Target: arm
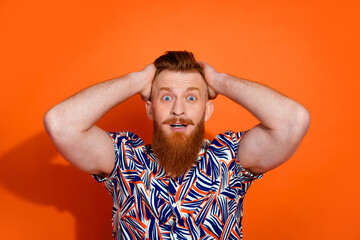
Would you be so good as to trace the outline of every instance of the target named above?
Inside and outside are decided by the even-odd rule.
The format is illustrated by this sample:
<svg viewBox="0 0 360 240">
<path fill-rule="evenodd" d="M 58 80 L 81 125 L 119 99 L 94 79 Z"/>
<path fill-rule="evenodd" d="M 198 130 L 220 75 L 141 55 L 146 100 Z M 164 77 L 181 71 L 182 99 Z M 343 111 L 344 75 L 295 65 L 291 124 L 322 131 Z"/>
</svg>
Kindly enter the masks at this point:
<svg viewBox="0 0 360 240">
<path fill-rule="evenodd" d="M 121 77 L 94 85 L 85 89 L 56 105 L 45 114 L 44 121 L 44 127 L 62 156 L 72 164 L 82 170 L 91 174 L 95 174 L 105 176 L 109 174 L 114 166 L 115 155 L 112 142 L 107 133 L 94 125 L 107 111 L 139 92 L 144 100 L 148 99 L 150 95 L 151 85 L 156 69 L 154 65 L 150 64 L 141 71 L 127 74 Z"/>
<path fill-rule="evenodd" d="M 238 154 L 237 156 L 243 167 L 254 173 L 259 173 L 268 171 L 280 165 L 290 158 L 295 152 L 306 133 L 310 122 L 310 117 L 309 113 L 302 105 L 282 94 L 264 85 L 235 77 L 224 73 L 219 73 L 208 64 L 201 62 L 200 63 L 204 68 L 205 77 L 208 84 L 210 97 L 215 98 L 217 94 L 221 94 L 233 100 L 245 108 L 261 122 L 251 129 L 244 137 L 239 145 Z"/>
</svg>

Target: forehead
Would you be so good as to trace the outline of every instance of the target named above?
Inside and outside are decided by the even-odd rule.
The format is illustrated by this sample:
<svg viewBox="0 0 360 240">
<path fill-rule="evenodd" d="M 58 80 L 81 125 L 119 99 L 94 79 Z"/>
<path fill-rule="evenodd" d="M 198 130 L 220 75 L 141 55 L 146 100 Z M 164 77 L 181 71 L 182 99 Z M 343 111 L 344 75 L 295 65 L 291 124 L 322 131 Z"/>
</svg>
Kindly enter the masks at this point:
<svg viewBox="0 0 360 240">
<path fill-rule="evenodd" d="M 159 89 L 164 87 L 169 88 L 180 89 L 184 88 L 195 87 L 200 89 L 206 91 L 207 87 L 205 81 L 202 77 L 199 72 L 195 71 L 189 71 L 185 72 L 181 71 L 177 71 L 163 70 L 163 71 L 159 73 L 153 84 L 154 89 Z"/>
</svg>

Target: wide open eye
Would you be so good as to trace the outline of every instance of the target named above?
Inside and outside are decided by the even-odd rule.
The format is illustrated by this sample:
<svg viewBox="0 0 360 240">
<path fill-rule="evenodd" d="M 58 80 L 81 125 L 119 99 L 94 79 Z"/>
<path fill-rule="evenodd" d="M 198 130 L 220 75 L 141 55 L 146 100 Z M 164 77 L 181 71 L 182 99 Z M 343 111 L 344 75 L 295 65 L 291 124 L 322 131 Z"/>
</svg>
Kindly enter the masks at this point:
<svg viewBox="0 0 360 240">
<path fill-rule="evenodd" d="M 163 100 L 166 101 L 170 101 L 171 99 L 172 98 L 168 95 L 167 95 L 163 97 Z"/>
<path fill-rule="evenodd" d="M 187 97 L 187 100 L 190 101 L 195 101 L 196 99 L 197 98 L 191 95 Z"/>
</svg>

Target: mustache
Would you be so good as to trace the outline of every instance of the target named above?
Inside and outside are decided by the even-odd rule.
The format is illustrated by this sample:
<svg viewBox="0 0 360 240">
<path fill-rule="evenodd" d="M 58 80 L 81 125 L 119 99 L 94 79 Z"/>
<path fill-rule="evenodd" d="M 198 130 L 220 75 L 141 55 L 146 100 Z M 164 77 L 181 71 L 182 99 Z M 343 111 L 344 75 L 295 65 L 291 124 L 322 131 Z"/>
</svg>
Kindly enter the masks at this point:
<svg viewBox="0 0 360 240">
<path fill-rule="evenodd" d="M 169 118 L 162 122 L 162 124 L 174 124 L 178 123 L 184 125 L 194 125 L 193 121 L 190 119 L 180 118 L 172 117 L 174 118 Z"/>
</svg>

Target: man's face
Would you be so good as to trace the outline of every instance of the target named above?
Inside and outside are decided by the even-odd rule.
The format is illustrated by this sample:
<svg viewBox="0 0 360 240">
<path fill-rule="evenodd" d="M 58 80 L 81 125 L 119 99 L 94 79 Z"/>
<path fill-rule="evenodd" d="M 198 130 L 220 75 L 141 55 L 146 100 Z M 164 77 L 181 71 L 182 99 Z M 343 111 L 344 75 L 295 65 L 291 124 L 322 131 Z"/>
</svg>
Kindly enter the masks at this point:
<svg viewBox="0 0 360 240">
<path fill-rule="evenodd" d="M 204 121 L 208 120 L 212 112 L 212 102 L 208 102 L 207 91 L 207 86 L 201 75 L 197 72 L 177 72 L 165 70 L 159 74 L 152 87 L 151 102 L 147 101 L 146 105 L 149 118 L 154 121 L 154 131 L 152 148 L 157 158 L 168 175 L 175 176 L 179 176 L 189 170 L 194 164 L 202 145 L 204 134 Z"/>
<path fill-rule="evenodd" d="M 162 129 L 166 136 L 170 136 L 173 133 L 182 133 L 186 135 L 190 135 L 200 121 L 208 120 L 212 112 L 212 102 L 208 102 L 207 87 L 205 81 L 197 71 L 186 72 L 163 70 L 157 77 L 152 86 L 151 101 L 148 101 L 146 106 L 149 118 L 154 121 L 157 126 Z M 184 121 L 180 121 L 179 119 L 184 119 Z"/>
</svg>

